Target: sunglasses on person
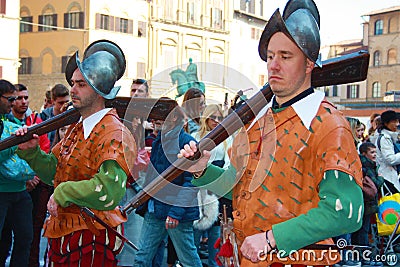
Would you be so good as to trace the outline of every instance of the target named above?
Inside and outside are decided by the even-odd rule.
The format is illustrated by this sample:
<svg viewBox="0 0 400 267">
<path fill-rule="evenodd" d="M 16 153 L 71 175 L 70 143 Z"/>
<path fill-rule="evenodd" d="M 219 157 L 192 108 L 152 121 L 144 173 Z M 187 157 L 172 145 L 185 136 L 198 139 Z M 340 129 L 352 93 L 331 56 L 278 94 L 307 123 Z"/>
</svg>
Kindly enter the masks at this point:
<svg viewBox="0 0 400 267">
<path fill-rule="evenodd" d="M 18 96 L 17 95 L 16 100 L 22 100 L 23 99 L 28 100 L 29 97 L 27 96 Z"/>
<path fill-rule="evenodd" d="M 221 122 L 223 120 L 223 116 L 220 116 L 210 115 L 209 118 L 215 121 Z"/>
<path fill-rule="evenodd" d="M 7 97 L 2 95 L 0 96 L 8 100 L 8 102 L 14 102 L 17 98 L 15 96 L 11 96 Z"/>
</svg>

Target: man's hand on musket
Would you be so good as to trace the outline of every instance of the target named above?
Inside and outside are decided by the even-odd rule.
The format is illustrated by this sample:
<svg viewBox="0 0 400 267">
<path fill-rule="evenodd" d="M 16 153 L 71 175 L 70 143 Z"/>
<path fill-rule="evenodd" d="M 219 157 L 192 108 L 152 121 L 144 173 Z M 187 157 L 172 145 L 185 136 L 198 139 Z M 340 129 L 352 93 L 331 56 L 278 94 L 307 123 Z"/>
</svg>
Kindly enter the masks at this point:
<svg viewBox="0 0 400 267">
<path fill-rule="evenodd" d="M 19 144 L 18 147 L 20 150 L 24 150 L 34 148 L 38 146 L 39 142 L 39 137 L 37 134 L 33 134 L 33 138 L 30 140 L 26 142 Z M 15 133 L 16 136 L 22 136 L 26 134 L 28 130 L 28 128 L 27 126 L 23 126 L 23 127 L 16 130 Z"/>
<path fill-rule="evenodd" d="M 194 164 L 188 169 L 186 171 L 190 172 L 197 176 L 200 176 L 203 172 L 206 167 L 211 155 L 210 151 L 204 150 L 202 155 L 195 164 Z M 190 141 L 188 145 L 187 143 L 182 150 L 181 148 L 179 155 L 178 153 L 178 158 L 179 158 L 183 157 L 188 158 L 194 155 L 197 151 L 197 149 L 196 142 L 192 141 Z"/>
<path fill-rule="evenodd" d="M 246 237 L 241 246 L 240 250 L 243 256 L 253 262 L 259 262 L 264 255 L 271 252 L 272 250 L 276 248 L 275 238 L 274 240 L 273 232 L 271 230 L 266 233 L 266 232 L 259 233 Z"/>
<path fill-rule="evenodd" d="M 58 205 L 54 199 L 52 194 L 47 204 L 47 208 L 50 214 L 51 215 L 57 217 L 58 215 L 58 213 L 57 208 L 58 210 Z"/>
</svg>

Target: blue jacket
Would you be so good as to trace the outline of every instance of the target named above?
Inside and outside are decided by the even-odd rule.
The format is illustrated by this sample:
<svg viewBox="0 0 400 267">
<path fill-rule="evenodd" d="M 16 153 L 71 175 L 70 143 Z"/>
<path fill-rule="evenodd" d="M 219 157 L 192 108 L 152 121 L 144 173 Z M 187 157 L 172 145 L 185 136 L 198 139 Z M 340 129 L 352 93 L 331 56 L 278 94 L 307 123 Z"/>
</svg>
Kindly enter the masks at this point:
<svg viewBox="0 0 400 267">
<path fill-rule="evenodd" d="M 22 160 L 15 154 L 16 146 L 0 151 L 0 192 L 20 192 L 26 190 L 25 181 L 33 179 L 35 173 L 29 166 L 26 161 Z M 4 139 L 10 136 L 14 131 L 20 127 L 20 126 L 11 122 L 7 121 L 0 120 L 0 129 L 2 130 L 0 133 L 0 140 Z"/>
<path fill-rule="evenodd" d="M 188 172 L 184 172 L 156 194 L 153 197 L 148 203 L 148 212 L 154 211 L 156 217 L 163 220 L 168 216 L 181 221 L 191 221 L 199 219 L 199 210 L 197 200 L 197 195 L 198 189 L 192 185 L 191 181 L 193 178 L 192 174 Z M 184 145 L 195 139 L 180 127 L 177 127 L 165 133 L 160 132 L 157 136 L 152 145 L 152 149 L 149 166 L 146 175 L 146 183 L 150 182 L 161 173 L 165 170 L 177 159 L 177 155 Z"/>
</svg>

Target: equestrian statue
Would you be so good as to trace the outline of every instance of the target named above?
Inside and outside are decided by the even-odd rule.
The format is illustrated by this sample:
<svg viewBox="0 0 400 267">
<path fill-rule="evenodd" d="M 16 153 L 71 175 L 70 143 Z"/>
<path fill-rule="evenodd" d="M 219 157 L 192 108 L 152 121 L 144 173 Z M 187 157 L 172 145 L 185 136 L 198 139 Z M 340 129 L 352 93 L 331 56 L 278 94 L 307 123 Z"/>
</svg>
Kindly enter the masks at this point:
<svg viewBox="0 0 400 267">
<path fill-rule="evenodd" d="M 185 72 L 184 70 L 178 68 L 178 69 L 174 70 L 169 73 L 173 85 L 177 84 L 177 93 L 178 93 L 175 98 L 179 98 L 180 96 L 184 95 L 187 90 L 191 88 L 196 88 L 200 90 L 204 93 L 205 91 L 205 86 L 203 82 L 199 82 L 198 80 L 197 71 L 197 65 L 193 63 L 192 62 L 192 58 L 189 59 L 189 64 Z"/>
</svg>

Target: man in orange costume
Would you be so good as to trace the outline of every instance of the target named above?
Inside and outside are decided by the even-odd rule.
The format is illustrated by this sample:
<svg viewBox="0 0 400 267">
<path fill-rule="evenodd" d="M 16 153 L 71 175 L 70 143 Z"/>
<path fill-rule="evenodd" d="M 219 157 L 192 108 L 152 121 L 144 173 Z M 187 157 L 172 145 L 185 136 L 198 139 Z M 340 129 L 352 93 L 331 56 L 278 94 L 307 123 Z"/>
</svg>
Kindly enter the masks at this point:
<svg viewBox="0 0 400 267">
<path fill-rule="evenodd" d="M 52 266 L 116 266 L 116 256 L 122 248 L 122 242 L 113 232 L 103 227 L 80 212 L 80 207 L 88 207 L 105 222 L 121 232 L 121 223 L 126 220 L 117 207 L 125 192 L 127 176 L 136 156 L 136 149 L 134 140 L 128 129 L 121 123 L 115 109 L 105 108 L 105 99 L 114 99 L 120 87 L 114 87 L 115 82 L 122 76 L 125 70 L 125 58 L 121 49 L 115 43 L 103 40 L 92 43 L 85 51 L 82 63 L 77 52 L 69 61 L 66 68 L 66 78 L 71 86 L 71 97 L 74 107 L 78 109 L 82 117 L 78 123 L 70 126 L 64 138 L 52 149 L 51 153 L 47 155 L 41 152 L 37 145 L 38 137 L 20 145 L 17 153 L 29 163 L 42 180 L 48 183 L 54 182 L 55 190 L 47 205 L 48 210 L 51 215 L 44 225 L 44 236 L 48 237 L 49 248 L 48 259 Z M 22 135 L 26 132 L 26 128 L 22 128 L 15 134 Z"/>
<path fill-rule="evenodd" d="M 331 265 L 341 259 L 338 253 L 328 253 L 321 250 L 309 251 L 301 250 L 306 246 L 316 243 L 325 244 L 333 244 L 332 237 L 355 231 L 361 227 L 363 212 L 363 203 L 361 187 L 361 166 L 348 124 L 340 112 L 331 104 L 324 99 L 324 94 L 311 86 L 311 74 L 315 65 L 321 66 L 318 57 L 320 44 L 319 31 L 319 13 L 313 0 L 289 0 L 282 16 L 277 9 L 268 22 L 260 39 L 259 52 L 262 59 L 267 62 L 268 80 L 274 95 L 272 100 L 256 117 L 252 122 L 244 126 L 235 138 L 231 153 L 231 167 L 226 171 L 211 165 L 205 168 L 210 153 L 203 150 L 203 157 L 189 169 L 195 176 L 194 185 L 205 186 L 221 196 L 232 189 L 233 210 L 233 228 L 240 251 L 240 266 L 271 266 L 279 267 L 287 264 L 306 265 Z M 193 142 L 181 149 L 181 156 L 189 157 L 197 150 Z"/>
</svg>

